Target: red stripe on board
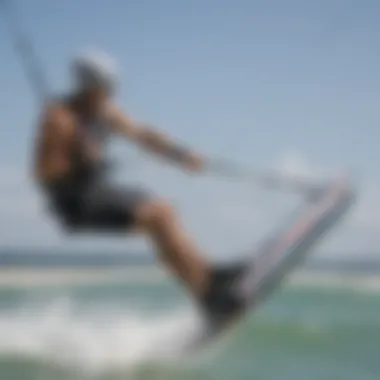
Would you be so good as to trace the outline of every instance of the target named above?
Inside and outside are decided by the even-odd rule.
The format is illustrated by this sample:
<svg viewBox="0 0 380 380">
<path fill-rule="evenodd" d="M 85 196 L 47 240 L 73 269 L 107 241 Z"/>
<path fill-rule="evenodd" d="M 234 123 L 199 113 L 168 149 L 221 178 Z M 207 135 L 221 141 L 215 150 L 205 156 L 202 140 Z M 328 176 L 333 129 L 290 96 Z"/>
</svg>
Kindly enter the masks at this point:
<svg viewBox="0 0 380 380">
<path fill-rule="evenodd" d="M 278 261 L 300 237 L 311 230 L 315 220 L 319 218 L 330 209 L 348 188 L 346 181 L 340 181 L 331 187 L 326 196 L 319 204 L 313 205 L 307 214 L 298 222 L 280 235 L 272 245 L 271 243 L 269 248 L 261 248 L 262 252 L 256 259 L 253 266 L 253 273 L 248 275 L 242 286 L 245 292 L 250 292 L 254 286 L 261 282 L 268 271 L 268 268 Z"/>
</svg>

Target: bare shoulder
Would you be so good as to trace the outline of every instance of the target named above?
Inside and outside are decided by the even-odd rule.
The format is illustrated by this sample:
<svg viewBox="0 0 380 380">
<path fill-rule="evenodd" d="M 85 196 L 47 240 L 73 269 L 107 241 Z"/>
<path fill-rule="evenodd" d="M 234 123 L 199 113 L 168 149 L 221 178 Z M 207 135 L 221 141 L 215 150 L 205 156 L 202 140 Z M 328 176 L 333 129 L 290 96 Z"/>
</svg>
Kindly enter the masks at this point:
<svg viewBox="0 0 380 380">
<path fill-rule="evenodd" d="M 74 117 L 72 113 L 64 103 L 59 101 L 52 101 L 47 103 L 44 107 L 42 111 L 41 124 L 44 129 L 53 130 L 63 132 L 68 130 L 73 125 L 74 121 Z"/>
<path fill-rule="evenodd" d="M 60 101 L 50 101 L 45 104 L 42 111 L 42 116 L 43 114 L 44 119 L 52 120 L 63 119 L 69 119 L 71 113 L 70 113 L 68 108 L 64 102 Z"/>
</svg>

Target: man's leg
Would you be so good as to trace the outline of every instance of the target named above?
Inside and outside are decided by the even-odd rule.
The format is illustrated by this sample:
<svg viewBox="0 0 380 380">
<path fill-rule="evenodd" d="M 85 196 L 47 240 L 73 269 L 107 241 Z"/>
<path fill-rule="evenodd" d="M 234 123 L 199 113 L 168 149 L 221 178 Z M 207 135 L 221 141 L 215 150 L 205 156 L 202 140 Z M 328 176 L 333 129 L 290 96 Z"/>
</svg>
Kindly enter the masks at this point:
<svg viewBox="0 0 380 380">
<path fill-rule="evenodd" d="M 210 273 L 209 266 L 202 257 L 181 226 L 171 206 L 163 201 L 151 196 L 142 189 L 130 187 L 120 187 L 100 181 L 89 188 L 83 198 L 85 202 L 84 208 L 86 212 L 84 227 L 101 232 L 124 232 L 136 230 L 145 234 L 151 239 L 157 250 L 161 260 L 176 276 L 180 278 L 196 297 L 201 297 L 207 289 Z"/>
<path fill-rule="evenodd" d="M 245 301 L 233 289 L 231 285 L 243 272 L 245 267 L 242 263 L 237 263 L 224 267 L 212 267 L 201 257 L 200 253 L 181 226 L 171 207 L 165 203 L 154 201 L 149 201 L 136 209 L 135 219 L 136 227 L 142 228 L 152 239 L 162 259 L 169 268 L 182 280 L 199 303 L 205 316 L 211 321 L 214 326 L 221 326 L 243 309 Z"/>
<path fill-rule="evenodd" d="M 222 319 L 240 307 L 234 295 L 229 292 L 230 284 L 241 272 L 242 266 L 230 266 L 226 268 L 212 267 L 202 258 L 200 253 L 182 228 L 171 206 L 165 202 L 150 196 L 140 189 L 114 187 L 105 183 L 100 182 L 90 188 L 83 198 L 86 200 L 85 209 L 84 227 L 104 232 L 138 231 L 146 234 L 153 242 L 161 259 L 174 274 L 184 282 L 186 286 L 200 303 L 202 307 L 210 317 L 215 319 L 215 315 L 220 315 Z"/>
<path fill-rule="evenodd" d="M 135 218 L 136 226 L 147 233 L 155 245 L 162 260 L 174 274 L 184 281 L 194 295 L 200 297 L 204 295 L 208 288 L 211 271 L 209 266 L 201 256 L 199 251 L 184 230 L 174 212 L 171 206 L 164 202 L 151 200 L 139 206 L 136 211 Z"/>
</svg>

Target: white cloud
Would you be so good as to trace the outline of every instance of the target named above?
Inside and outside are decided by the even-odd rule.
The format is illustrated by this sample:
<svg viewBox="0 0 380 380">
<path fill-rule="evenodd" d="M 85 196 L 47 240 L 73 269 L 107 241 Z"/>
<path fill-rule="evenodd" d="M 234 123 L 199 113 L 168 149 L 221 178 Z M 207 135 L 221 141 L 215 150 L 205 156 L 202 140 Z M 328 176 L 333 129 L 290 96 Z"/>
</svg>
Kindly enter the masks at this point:
<svg viewBox="0 0 380 380">
<path fill-rule="evenodd" d="M 202 250 L 212 256 L 228 254 L 238 251 L 244 251 L 260 240 L 276 226 L 285 221 L 288 214 L 298 202 L 296 197 L 275 192 L 267 192 L 247 184 L 213 179 L 188 177 L 174 169 L 152 163 L 148 164 L 142 163 L 137 171 L 129 169 L 120 171 L 116 174 L 117 179 L 143 183 L 174 203 L 177 207 L 184 224 L 199 243 Z M 0 245 L 5 246 L 30 246 L 53 247 L 65 246 L 71 249 L 82 248 L 90 249 L 94 248 L 107 250 L 145 248 L 145 242 L 140 239 L 111 238 L 107 239 L 94 236 L 79 238 L 68 238 L 61 234 L 47 210 L 41 197 L 31 183 L 24 169 L 16 166 L 5 165 L 0 167 Z M 378 196 L 380 188 L 380 183 L 374 181 L 362 184 L 359 200 L 352 214 L 330 239 L 320 248 L 327 252 L 377 251 L 380 241 L 380 202 Z M 310 164 L 299 153 L 291 152 L 285 154 L 272 165 L 285 173 L 313 178 L 324 177 L 330 171 Z"/>
<path fill-rule="evenodd" d="M 275 161 L 274 167 L 278 169 L 281 172 L 288 175 L 298 176 L 302 177 L 313 178 L 321 176 L 320 169 L 311 165 L 311 164 L 307 162 L 301 154 L 293 150 L 289 150 L 282 155 L 279 160 Z"/>
</svg>

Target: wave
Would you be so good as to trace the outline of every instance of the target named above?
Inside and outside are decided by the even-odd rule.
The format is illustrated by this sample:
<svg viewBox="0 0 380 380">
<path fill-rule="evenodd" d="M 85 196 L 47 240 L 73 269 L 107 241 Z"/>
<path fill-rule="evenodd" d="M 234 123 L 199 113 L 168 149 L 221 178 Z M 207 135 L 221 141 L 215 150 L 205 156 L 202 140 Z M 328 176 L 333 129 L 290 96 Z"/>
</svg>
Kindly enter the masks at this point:
<svg viewBox="0 0 380 380">
<path fill-rule="evenodd" d="M 55 301 L 42 307 L 34 305 L 24 306 L 18 309 L 4 312 L 0 315 L 0 356 L 7 357 L 11 356 L 32 358 L 66 367 L 71 367 L 93 372 L 101 372 L 111 370 L 132 370 L 145 363 L 152 362 L 168 362 L 185 358 L 184 354 L 188 343 L 202 328 L 202 322 L 193 309 L 186 307 L 164 314 L 156 312 L 143 310 L 117 309 L 112 310 L 99 306 L 79 313 L 72 301 L 68 298 Z"/>
</svg>

